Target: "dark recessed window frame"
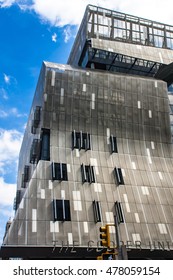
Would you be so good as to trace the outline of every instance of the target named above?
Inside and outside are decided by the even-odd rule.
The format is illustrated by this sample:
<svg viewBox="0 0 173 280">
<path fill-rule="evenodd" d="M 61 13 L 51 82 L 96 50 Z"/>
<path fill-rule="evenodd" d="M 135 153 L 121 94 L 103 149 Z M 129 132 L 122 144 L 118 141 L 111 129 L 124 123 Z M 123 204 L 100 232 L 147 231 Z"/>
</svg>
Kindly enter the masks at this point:
<svg viewBox="0 0 173 280">
<path fill-rule="evenodd" d="M 71 221 L 70 205 L 70 201 L 69 200 L 59 199 L 54 199 L 53 202 L 53 209 L 54 221 L 63 221 L 61 222 L 67 221 Z"/>
<path fill-rule="evenodd" d="M 116 201 L 114 205 L 115 209 L 115 214 L 117 218 L 118 224 L 123 223 L 124 223 L 124 219 L 121 203 L 117 201 Z"/>
<path fill-rule="evenodd" d="M 40 140 L 41 138 L 41 144 L 40 159 L 43 160 L 49 161 L 50 159 L 50 129 L 48 129 L 42 128 L 41 135 Z"/>
<path fill-rule="evenodd" d="M 118 185 L 124 185 L 124 181 L 121 168 L 116 168 L 115 166 L 114 170 L 116 179 Z"/>
<path fill-rule="evenodd" d="M 30 157 L 30 163 L 35 164 L 36 162 L 37 164 L 40 158 L 40 139 L 33 139 L 32 146 L 31 144 Z"/>
<path fill-rule="evenodd" d="M 86 150 L 84 151 L 91 150 L 91 137 L 89 133 L 85 133 L 81 131 L 80 132 L 76 132 L 74 129 L 72 132 L 72 150 L 75 149 L 79 149 L 79 150 L 83 149 Z"/>
<path fill-rule="evenodd" d="M 95 223 L 100 222 L 102 221 L 101 208 L 100 202 L 99 201 L 95 201 L 94 199 L 93 204 L 94 219 Z"/>
<path fill-rule="evenodd" d="M 21 177 L 21 188 L 26 188 L 26 182 L 24 180 L 24 174 L 22 174 Z"/>
<path fill-rule="evenodd" d="M 95 181 L 95 176 L 94 167 L 90 165 L 86 165 L 82 164 L 81 166 L 82 182 L 83 183 L 87 182 L 91 184 L 91 183 L 95 183 L 96 179 Z"/>
<path fill-rule="evenodd" d="M 34 113 L 34 117 L 33 124 L 35 128 L 37 128 L 40 122 L 41 112 L 41 107 L 40 106 L 36 106 Z"/>
<path fill-rule="evenodd" d="M 24 168 L 24 173 L 23 176 L 24 174 L 23 179 L 24 182 L 28 182 L 30 179 L 30 166 L 29 165 L 25 165 Z"/>
<path fill-rule="evenodd" d="M 58 163 L 52 162 L 51 166 L 52 174 L 52 181 L 56 180 L 61 181 L 68 181 L 67 166 L 67 164 L 65 163 Z"/>
<path fill-rule="evenodd" d="M 36 106 L 34 113 L 34 117 L 32 121 L 31 132 L 32 134 L 36 134 L 36 129 L 38 128 L 41 118 L 41 108 L 40 106 Z"/>
<path fill-rule="evenodd" d="M 118 153 L 117 142 L 117 138 L 115 136 L 111 135 L 110 138 L 111 152 L 112 153 Z"/>
<path fill-rule="evenodd" d="M 14 199 L 13 210 L 17 211 L 15 210 L 17 210 L 22 198 L 21 194 L 21 190 L 17 190 L 16 193 L 16 197 Z"/>
</svg>

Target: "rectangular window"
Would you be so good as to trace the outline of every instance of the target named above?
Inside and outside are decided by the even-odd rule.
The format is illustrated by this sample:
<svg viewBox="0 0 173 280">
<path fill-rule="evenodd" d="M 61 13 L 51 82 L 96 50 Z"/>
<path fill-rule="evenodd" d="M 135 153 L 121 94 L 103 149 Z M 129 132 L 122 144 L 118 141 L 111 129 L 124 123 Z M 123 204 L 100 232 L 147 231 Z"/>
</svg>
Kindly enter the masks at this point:
<svg viewBox="0 0 173 280">
<path fill-rule="evenodd" d="M 41 111 L 41 107 L 40 106 L 36 106 L 34 113 L 34 127 L 38 127 L 38 125 L 40 121 Z"/>
<path fill-rule="evenodd" d="M 30 177 L 30 166 L 26 165 L 25 165 L 24 169 L 24 173 L 23 180 L 24 182 L 28 182 Z"/>
<path fill-rule="evenodd" d="M 45 160 L 49 161 L 50 159 L 50 130 L 48 129 L 42 129 L 41 138 L 41 153 L 40 158 L 41 160 Z"/>
<path fill-rule="evenodd" d="M 121 203 L 117 201 L 115 203 L 115 214 L 117 218 L 118 224 L 123 223 L 124 223 L 123 213 L 122 210 Z"/>
<path fill-rule="evenodd" d="M 54 217 L 54 221 L 71 221 L 70 207 L 70 203 L 69 200 L 66 200 L 63 199 L 59 200 L 53 200 L 53 209 Z"/>
<path fill-rule="evenodd" d="M 100 222 L 101 222 L 101 211 L 100 202 L 99 201 L 95 201 L 94 199 L 93 203 L 93 207 L 94 217 L 95 223 Z"/>
<path fill-rule="evenodd" d="M 52 173 L 52 178 L 53 182 L 55 180 L 64 181 L 68 181 L 67 170 L 67 164 L 63 163 L 54 163 L 54 161 L 51 165 Z"/>
<path fill-rule="evenodd" d="M 33 124 L 33 123 L 32 121 L 31 132 L 32 134 L 36 134 L 36 129 Z"/>
<path fill-rule="evenodd" d="M 13 206 L 13 210 L 16 211 L 17 209 L 16 196 L 14 199 Z"/>
<path fill-rule="evenodd" d="M 111 153 L 118 153 L 117 144 L 117 140 L 115 136 L 111 135 L 110 138 L 111 149 Z"/>
<path fill-rule="evenodd" d="M 30 163 L 34 163 L 33 164 L 38 162 L 40 158 L 40 140 L 38 139 L 34 139 L 31 146 L 30 155 Z"/>
<path fill-rule="evenodd" d="M 34 117 L 32 121 L 31 133 L 35 134 L 36 132 L 36 127 L 37 129 L 40 122 L 41 111 L 41 107 L 40 106 L 36 106 L 34 113 Z"/>
<path fill-rule="evenodd" d="M 21 188 L 26 188 L 26 184 L 30 179 L 30 166 L 26 165 L 25 164 L 24 170 L 24 174 L 22 174 L 21 179 Z"/>
<path fill-rule="evenodd" d="M 24 182 L 24 174 L 22 174 L 21 181 L 21 188 L 26 188 L 26 182 Z"/>
<path fill-rule="evenodd" d="M 124 181 L 121 168 L 114 168 L 116 180 L 118 185 L 124 185 Z"/>
<path fill-rule="evenodd" d="M 22 198 L 21 196 L 21 192 L 22 191 L 18 190 L 16 192 L 16 197 L 14 199 L 13 210 L 17 210 L 19 205 Z"/>
<path fill-rule="evenodd" d="M 75 148 L 80 150 L 82 149 L 86 150 L 86 151 L 91 149 L 91 147 L 90 134 L 88 133 L 83 133 L 82 131 L 78 132 L 76 132 L 75 129 L 72 133 L 72 149 L 76 149 Z"/>
<path fill-rule="evenodd" d="M 87 182 L 91 184 L 91 183 L 95 183 L 95 178 L 94 167 L 90 165 L 83 165 L 82 163 L 81 168 L 82 180 L 82 184 L 83 183 Z"/>
</svg>

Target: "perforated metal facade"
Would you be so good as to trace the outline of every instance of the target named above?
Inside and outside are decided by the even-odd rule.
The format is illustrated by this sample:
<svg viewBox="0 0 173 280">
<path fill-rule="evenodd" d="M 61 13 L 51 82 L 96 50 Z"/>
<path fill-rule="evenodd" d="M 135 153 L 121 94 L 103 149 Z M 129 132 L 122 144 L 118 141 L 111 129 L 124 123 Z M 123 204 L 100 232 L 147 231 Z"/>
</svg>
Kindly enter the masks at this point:
<svg viewBox="0 0 173 280">
<path fill-rule="evenodd" d="M 170 108 L 171 92 L 168 99 L 167 83 L 150 75 L 137 75 L 132 71 L 114 71 L 114 72 L 97 69 L 84 69 L 80 67 L 44 62 L 42 68 L 20 154 L 18 181 L 18 192 L 20 196 L 16 205 L 16 213 L 15 218 L 5 237 L 3 250 L 12 246 L 17 248 L 21 247 L 28 251 L 30 247 L 36 255 L 25 254 L 25 258 L 35 258 L 40 250 L 45 258 L 95 258 L 102 248 L 99 242 L 99 227 L 109 223 L 114 223 L 117 216 L 120 245 L 125 244 L 130 250 L 128 254 L 134 250 L 135 254 L 134 258 L 144 258 L 143 251 L 146 258 L 154 251 L 153 258 L 172 258 L 173 242 L 173 149 L 171 137 Z M 163 62 L 155 59 L 154 53 L 158 52 L 165 61 L 170 59 L 170 64 L 173 55 L 168 46 L 150 46 L 147 42 L 139 41 L 140 45 L 136 45 L 132 42 L 119 42 L 113 37 L 109 41 L 104 37 L 101 42 L 99 38 L 94 38 L 92 42 L 103 50 L 105 45 L 112 48 L 119 47 L 121 52 L 132 57 L 132 52 L 141 59 L 147 60 L 147 55 L 151 57 L 148 62 L 152 61 L 160 67 Z M 111 240 L 112 248 L 117 243 L 115 227 L 111 226 Z M 77 45 L 73 46 L 71 64 L 78 64 L 72 57 Z M 85 45 L 86 38 L 82 38 L 84 43 L 81 48 Z M 86 13 L 82 24 L 85 25 Z M 77 60 L 80 61 L 80 53 Z M 167 26 L 163 25 L 165 31 Z"/>
</svg>

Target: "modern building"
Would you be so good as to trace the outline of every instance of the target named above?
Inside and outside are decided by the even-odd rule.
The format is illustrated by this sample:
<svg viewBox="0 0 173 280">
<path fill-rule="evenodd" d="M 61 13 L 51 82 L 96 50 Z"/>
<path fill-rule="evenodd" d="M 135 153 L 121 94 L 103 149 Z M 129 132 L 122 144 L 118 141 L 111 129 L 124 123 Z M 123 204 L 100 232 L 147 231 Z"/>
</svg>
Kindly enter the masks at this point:
<svg viewBox="0 0 173 280">
<path fill-rule="evenodd" d="M 6 231 L 0 254 L 2 258 L 43 259 L 95 259 L 106 250 L 100 243 L 100 228 L 110 223 L 111 248 L 118 247 L 118 259 L 173 259 L 173 150 L 171 128 L 173 109 L 172 85 L 173 81 L 173 27 L 141 18 L 89 5 L 87 8 L 66 66 L 48 62 L 43 63 L 20 153 L 18 177 L 14 219 Z"/>
</svg>

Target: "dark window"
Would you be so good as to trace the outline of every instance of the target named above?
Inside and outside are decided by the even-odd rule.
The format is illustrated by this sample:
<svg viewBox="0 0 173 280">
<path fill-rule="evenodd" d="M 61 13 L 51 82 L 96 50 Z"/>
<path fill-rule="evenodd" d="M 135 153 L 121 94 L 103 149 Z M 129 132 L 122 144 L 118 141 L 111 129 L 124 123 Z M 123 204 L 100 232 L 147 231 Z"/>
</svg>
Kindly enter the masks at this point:
<svg viewBox="0 0 173 280">
<path fill-rule="evenodd" d="M 54 217 L 54 221 L 71 221 L 70 207 L 70 203 L 69 200 L 65 200 L 64 199 L 60 200 L 53 200 L 53 209 Z"/>
<path fill-rule="evenodd" d="M 33 125 L 33 122 L 31 128 L 31 133 L 34 134 L 36 134 L 36 129 Z"/>
<path fill-rule="evenodd" d="M 121 203 L 117 201 L 115 203 L 115 214 L 117 218 L 118 223 L 121 224 L 119 223 L 124 223 L 123 213 L 122 210 Z"/>
<path fill-rule="evenodd" d="M 101 222 L 101 213 L 100 202 L 99 201 L 95 201 L 94 199 L 93 203 L 93 207 L 94 217 L 95 223 L 100 222 Z"/>
<path fill-rule="evenodd" d="M 82 181 L 83 183 L 87 182 L 91 183 L 95 183 L 95 180 L 94 167 L 89 165 L 83 165 L 82 163 L 81 167 Z"/>
<path fill-rule="evenodd" d="M 17 209 L 16 196 L 14 199 L 13 206 L 13 210 L 16 211 Z"/>
<path fill-rule="evenodd" d="M 31 131 L 31 133 L 35 134 L 36 133 L 36 129 L 38 126 L 40 122 L 41 111 L 41 107 L 40 106 L 36 106 L 34 113 L 34 118 L 32 122 Z"/>
<path fill-rule="evenodd" d="M 52 171 L 52 180 L 67 181 L 68 181 L 67 170 L 67 165 L 64 163 L 54 163 L 54 161 L 51 165 Z"/>
<path fill-rule="evenodd" d="M 24 171 L 24 176 L 23 180 L 24 182 L 28 182 L 30 177 L 30 166 L 26 165 L 25 164 Z"/>
<path fill-rule="evenodd" d="M 30 179 L 30 166 L 26 165 L 25 164 L 24 170 L 24 174 L 22 174 L 21 179 L 21 188 L 26 188 L 26 184 Z"/>
<path fill-rule="evenodd" d="M 83 133 L 82 131 L 78 132 L 75 131 L 75 129 L 72 133 L 72 149 L 76 149 L 75 148 L 80 150 L 82 149 L 86 150 L 90 150 L 91 148 L 90 134 L 88 133 Z"/>
<path fill-rule="evenodd" d="M 111 149 L 111 153 L 118 153 L 117 144 L 117 140 L 115 136 L 111 135 L 110 138 Z"/>
<path fill-rule="evenodd" d="M 115 173 L 116 180 L 118 185 L 124 185 L 124 181 L 121 168 L 116 168 L 114 169 Z"/>
<path fill-rule="evenodd" d="M 50 159 L 50 130 L 48 129 L 42 129 L 41 138 L 41 154 L 40 158 L 41 160 L 45 160 L 49 161 Z"/>
<path fill-rule="evenodd" d="M 21 200 L 21 192 L 22 191 L 18 190 L 17 189 L 16 196 L 14 199 L 13 210 L 17 210 Z"/>
<path fill-rule="evenodd" d="M 40 157 L 40 140 L 38 139 L 34 139 L 32 143 L 31 149 L 30 152 L 30 163 L 37 163 L 39 161 Z"/>
<path fill-rule="evenodd" d="M 24 180 L 24 174 L 22 174 L 21 181 L 21 188 L 26 188 L 26 182 Z"/>
<path fill-rule="evenodd" d="M 40 106 L 36 106 L 34 113 L 34 117 L 33 124 L 35 128 L 37 128 L 39 124 L 40 120 L 41 111 L 41 107 Z"/>
</svg>

